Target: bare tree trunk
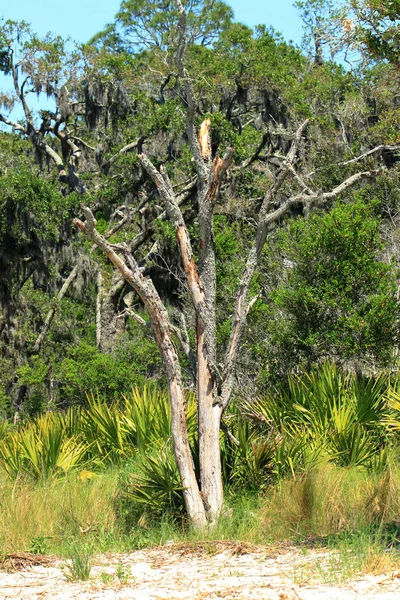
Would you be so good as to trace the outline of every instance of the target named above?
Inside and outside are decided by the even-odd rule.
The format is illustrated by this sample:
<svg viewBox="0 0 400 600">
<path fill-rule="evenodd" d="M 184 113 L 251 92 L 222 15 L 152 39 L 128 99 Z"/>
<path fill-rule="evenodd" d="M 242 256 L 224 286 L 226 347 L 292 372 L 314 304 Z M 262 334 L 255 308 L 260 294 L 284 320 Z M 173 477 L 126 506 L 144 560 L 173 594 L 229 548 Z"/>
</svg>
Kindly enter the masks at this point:
<svg viewBox="0 0 400 600">
<path fill-rule="evenodd" d="M 97 348 L 101 348 L 102 332 L 102 306 L 103 302 L 102 298 L 103 294 L 103 279 L 100 268 L 96 275 L 96 286 L 97 290 L 96 297 L 96 344 Z"/>
<path fill-rule="evenodd" d="M 207 517 L 204 505 L 197 481 L 188 436 L 186 414 L 186 404 L 183 390 L 179 358 L 170 334 L 171 328 L 166 310 L 153 283 L 150 279 L 143 276 L 136 262 L 126 246 L 120 246 L 121 251 L 125 254 L 126 262 L 120 258 L 113 247 L 95 229 L 95 220 L 89 208 L 83 208 L 87 220 L 85 225 L 78 219 L 73 220 L 86 236 L 102 249 L 121 274 L 126 282 L 132 286 L 141 298 L 148 311 L 154 330 L 156 340 L 166 372 L 171 402 L 172 437 L 175 457 L 179 473 L 182 483 L 185 506 L 190 520 L 195 528 L 204 528 L 207 524 Z"/>
<path fill-rule="evenodd" d="M 209 366 L 203 335 L 198 335 L 197 346 L 197 353 L 198 401 L 198 427 L 199 445 L 200 479 L 202 496 L 208 515 L 209 523 L 215 523 L 219 516 L 223 505 L 224 499 L 220 450 L 220 433 L 221 409 L 215 393 L 215 386 Z"/>
<path fill-rule="evenodd" d="M 230 164 L 233 157 L 233 151 L 231 148 L 223 159 L 217 159 L 211 163 L 207 179 L 208 184 L 201 199 L 204 211 L 198 217 L 203 223 L 201 230 L 204 236 L 200 244 L 209 249 L 207 259 L 205 249 L 203 250 L 202 279 L 199 278 L 187 229 L 169 178 L 163 168 L 159 172 L 145 155 L 139 155 L 140 161 L 154 181 L 163 200 L 171 223 L 175 229 L 179 245 L 182 263 L 185 271 L 193 306 L 196 313 L 197 387 L 200 478 L 201 492 L 209 523 L 215 523 L 219 516 L 223 505 L 223 492 L 219 437 L 221 413 L 213 371 L 215 367 L 215 257 L 212 232 L 212 208 L 223 176 Z M 205 232 L 206 227 L 204 223 L 209 224 L 210 233 Z M 200 149 L 199 158 L 203 160 Z"/>
</svg>

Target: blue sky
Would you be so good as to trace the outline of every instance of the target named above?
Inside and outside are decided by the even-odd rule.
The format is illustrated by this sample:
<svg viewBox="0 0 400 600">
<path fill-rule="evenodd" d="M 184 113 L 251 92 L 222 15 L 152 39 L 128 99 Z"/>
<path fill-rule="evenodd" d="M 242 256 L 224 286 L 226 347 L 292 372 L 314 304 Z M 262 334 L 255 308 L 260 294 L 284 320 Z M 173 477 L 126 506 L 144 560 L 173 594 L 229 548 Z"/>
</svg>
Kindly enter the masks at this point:
<svg viewBox="0 0 400 600">
<path fill-rule="evenodd" d="M 15 0 L 4 7 L 0 7 L 0 17 L 15 20 L 24 20 L 31 24 L 33 32 L 43 35 L 50 31 L 63 36 L 68 36 L 79 42 L 85 42 L 102 29 L 104 25 L 112 21 L 119 8 L 120 0 L 69 0 L 61 6 L 52 0 Z M 225 0 L 234 10 L 236 20 L 243 22 L 251 26 L 262 24 L 271 25 L 283 34 L 286 40 L 292 40 L 297 44 L 301 44 L 302 32 L 302 24 L 297 9 L 293 7 L 293 0 Z M 32 110 L 45 107 L 52 108 L 52 102 L 43 97 L 38 100 L 32 97 L 30 101 Z M 0 73 L 0 90 L 9 91 L 12 86 L 11 80 Z M 21 107 L 17 106 L 10 116 L 15 120 L 22 117 Z M 0 124 L 0 131 L 4 127 Z"/>
<path fill-rule="evenodd" d="M 6 3 L 0 9 L 0 15 L 7 19 L 24 20 L 32 24 L 32 29 L 39 34 L 43 34 L 49 31 L 65 36 L 69 36 L 78 41 L 86 41 L 97 32 L 102 29 L 104 25 L 112 20 L 119 7 L 119 0 L 68 0 L 64 3 L 59 3 L 52 0 L 13 0 L 15 1 Z M 276 30 L 281 31 L 286 39 L 300 43 L 302 34 L 302 25 L 298 15 L 298 11 L 292 5 L 294 0 L 226 0 L 234 8 L 236 19 L 252 26 L 260 24 L 272 25 Z"/>
</svg>

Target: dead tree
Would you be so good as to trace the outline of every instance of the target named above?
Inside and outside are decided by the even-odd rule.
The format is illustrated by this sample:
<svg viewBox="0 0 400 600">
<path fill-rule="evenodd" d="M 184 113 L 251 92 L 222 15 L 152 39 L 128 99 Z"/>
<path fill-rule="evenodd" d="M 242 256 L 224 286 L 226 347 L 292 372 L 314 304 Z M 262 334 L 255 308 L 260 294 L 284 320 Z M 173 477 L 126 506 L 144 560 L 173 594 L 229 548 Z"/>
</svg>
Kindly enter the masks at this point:
<svg viewBox="0 0 400 600">
<path fill-rule="evenodd" d="M 184 65 L 186 41 L 186 13 L 180 1 L 176 0 L 180 14 L 178 47 L 175 56 L 176 69 L 184 89 L 186 107 L 187 133 L 197 172 L 197 216 L 200 238 L 199 256 L 195 257 L 188 231 L 176 192 L 164 168 L 157 169 L 146 154 L 138 154 L 141 165 L 156 186 L 167 216 L 175 231 L 192 306 L 196 317 L 195 368 L 198 411 L 198 423 L 200 482 L 196 479 L 186 426 L 186 407 L 178 352 L 174 344 L 174 337 L 177 327 L 171 323 L 168 313 L 151 279 L 145 276 L 135 257 L 134 244 L 110 244 L 96 229 L 96 222 L 90 208 L 82 207 L 87 222 L 75 219 L 75 223 L 86 236 L 104 252 L 122 276 L 134 289 L 141 299 L 149 315 L 168 381 L 172 414 L 172 437 L 175 456 L 184 491 L 185 504 L 191 524 L 199 528 L 215 523 L 223 507 L 223 490 L 220 453 L 220 433 L 222 417 L 231 400 L 234 389 L 236 367 L 247 316 L 258 297 L 249 298 L 250 285 L 259 264 L 261 253 L 272 225 L 276 224 L 295 205 L 301 204 L 308 210 L 315 202 L 320 206 L 341 194 L 361 180 L 382 173 L 384 169 L 356 173 L 328 192 L 314 191 L 307 182 L 311 177 L 300 173 L 297 164 L 298 153 L 308 121 L 301 124 L 296 133 L 286 156 L 279 158 L 279 167 L 264 195 L 258 215 L 256 234 L 239 282 L 233 314 L 230 340 L 224 357 L 220 361 L 216 354 L 216 263 L 214 243 L 214 215 L 216 203 L 224 178 L 232 163 L 234 150 L 229 148 L 223 157 L 211 155 L 210 122 L 205 120 L 198 131 L 195 124 L 198 108 L 190 77 Z M 282 185 L 291 180 L 298 192 L 285 198 Z M 258 159 L 259 147 L 254 156 L 242 164 L 244 168 Z"/>
</svg>

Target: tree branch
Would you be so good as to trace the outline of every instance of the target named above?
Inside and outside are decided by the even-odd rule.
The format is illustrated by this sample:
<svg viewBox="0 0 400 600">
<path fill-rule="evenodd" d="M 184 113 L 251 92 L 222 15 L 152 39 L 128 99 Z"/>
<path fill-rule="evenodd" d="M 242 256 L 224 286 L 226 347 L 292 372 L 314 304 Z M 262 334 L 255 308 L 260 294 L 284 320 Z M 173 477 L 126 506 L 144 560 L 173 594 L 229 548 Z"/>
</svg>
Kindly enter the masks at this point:
<svg viewBox="0 0 400 600">
<path fill-rule="evenodd" d="M 204 308 L 205 304 L 203 291 L 201 289 L 189 236 L 181 211 L 177 203 L 173 189 L 165 170 L 159 172 L 145 154 L 137 155 L 142 165 L 153 180 L 156 186 L 160 196 L 164 202 L 167 214 L 174 229 L 175 229 L 180 251 L 182 263 L 185 271 L 194 307 L 199 318 L 204 312 Z"/>
<path fill-rule="evenodd" d="M 8 119 L 1 114 L 0 115 L 0 121 L 16 130 L 17 131 L 19 131 L 27 135 L 27 131 L 23 126 Z"/>
<path fill-rule="evenodd" d="M 255 241 L 249 253 L 246 264 L 239 284 L 232 324 L 232 331 L 225 358 L 222 388 L 220 398 L 222 410 L 225 410 L 229 403 L 231 397 L 234 381 L 234 372 L 236 367 L 237 357 L 248 311 L 252 303 L 247 301 L 250 284 L 258 264 L 260 255 L 265 242 L 269 226 L 284 216 L 293 205 L 300 203 L 309 206 L 316 201 L 325 202 L 336 197 L 365 178 L 375 177 L 380 174 L 384 173 L 386 169 L 382 169 L 360 172 L 351 176 L 329 192 L 313 192 L 308 190 L 304 193 L 290 197 L 279 207 L 272 212 L 268 212 L 270 204 L 283 182 L 285 173 L 293 172 L 291 168 L 278 174 L 274 182 L 267 192 L 260 210 L 259 222 Z M 295 139 L 285 161 L 292 168 L 296 157 L 297 147 L 306 123 L 303 123 L 296 134 Z"/>
<path fill-rule="evenodd" d="M 332 166 L 345 166 L 358 163 L 368 157 L 383 151 L 394 152 L 400 152 L 400 146 L 390 146 L 381 144 L 366 152 L 352 159 L 345 161 L 337 163 L 331 163 L 307 174 L 305 178 L 311 178 L 317 173 Z"/>
<path fill-rule="evenodd" d="M 56 306 L 53 306 L 49 311 L 46 317 L 42 330 L 40 334 L 37 338 L 34 344 L 32 352 L 33 354 L 37 354 L 40 350 L 42 346 L 44 340 L 50 328 L 53 319 L 56 312 Z M 72 270 L 71 272 L 64 282 L 56 298 L 57 304 L 60 303 L 78 274 L 79 264 L 77 264 Z"/>
<path fill-rule="evenodd" d="M 105 238 L 97 232 L 95 219 L 89 208 L 83 207 L 83 211 L 86 217 L 86 223 L 74 218 L 75 225 L 94 243 L 102 250 L 124 278 L 126 282 L 130 284 L 142 300 L 150 316 L 156 340 L 166 372 L 169 388 L 171 403 L 171 426 L 174 452 L 182 484 L 184 499 L 189 516 L 194 524 L 203 528 L 207 522 L 203 502 L 197 482 L 189 443 L 186 420 L 186 406 L 182 384 L 182 378 L 178 355 L 171 337 L 171 326 L 166 309 L 151 279 L 143 277 L 137 262 L 126 246 L 123 259 L 119 256 Z"/>
<path fill-rule="evenodd" d="M 245 169 L 248 167 L 259 158 L 261 152 L 264 148 L 270 139 L 270 134 L 269 132 L 265 132 L 263 136 L 262 140 L 252 156 L 251 156 L 242 162 L 240 166 L 240 169 Z"/>
<path fill-rule="evenodd" d="M 78 137 L 70 134 L 68 136 L 70 139 L 75 141 L 81 144 L 87 148 L 93 151 L 97 151 L 95 150 L 97 149 L 91 146 L 81 138 Z"/>
<path fill-rule="evenodd" d="M 141 149 L 144 142 L 146 138 L 145 136 L 141 136 L 136 140 L 126 145 L 122 148 L 114 155 L 106 161 L 103 165 L 103 169 L 108 168 L 122 155 L 131 151 L 136 150 L 141 154 Z"/>
</svg>

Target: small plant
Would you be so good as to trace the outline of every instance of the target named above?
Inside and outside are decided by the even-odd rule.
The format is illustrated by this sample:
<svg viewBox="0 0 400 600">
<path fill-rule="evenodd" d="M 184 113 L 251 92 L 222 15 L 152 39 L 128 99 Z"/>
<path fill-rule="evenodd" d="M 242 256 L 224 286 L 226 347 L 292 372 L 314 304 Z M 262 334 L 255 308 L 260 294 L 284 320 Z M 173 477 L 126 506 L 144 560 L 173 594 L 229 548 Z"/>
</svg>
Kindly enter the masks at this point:
<svg viewBox="0 0 400 600">
<path fill-rule="evenodd" d="M 100 578 L 103 584 L 107 585 L 112 584 L 114 580 L 114 576 L 111 574 L 104 571 L 103 570 L 100 574 Z"/>
<path fill-rule="evenodd" d="M 30 543 L 29 552 L 33 553 L 34 554 L 46 554 L 47 550 L 47 541 L 51 538 L 41 535 L 40 535 L 33 537 Z"/>
<path fill-rule="evenodd" d="M 70 561 L 64 565 L 64 573 L 68 582 L 85 581 L 89 580 L 92 566 L 92 555 L 90 549 L 88 547 L 79 549 L 76 548 L 71 552 Z"/>
<path fill-rule="evenodd" d="M 131 571 L 129 567 L 121 562 L 119 562 L 117 566 L 116 575 L 121 584 L 127 584 L 131 576 Z"/>
<path fill-rule="evenodd" d="M 171 445 L 169 444 L 158 449 L 152 454 L 144 454 L 138 457 L 137 461 L 133 464 L 134 472 L 126 472 L 120 481 L 120 491 L 117 501 L 119 513 L 124 520 L 128 530 L 140 520 L 146 512 L 149 518 L 149 522 L 156 520 L 167 513 L 173 517 L 178 518 L 183 514 L 183 490 L 174 458 Z"/>
</svg>

